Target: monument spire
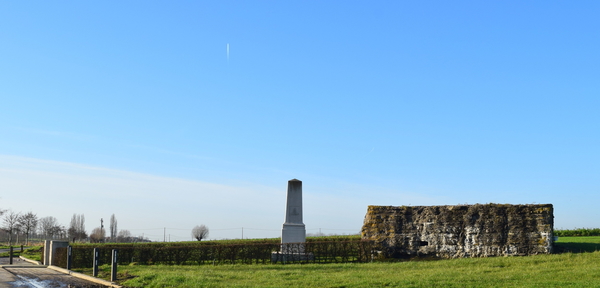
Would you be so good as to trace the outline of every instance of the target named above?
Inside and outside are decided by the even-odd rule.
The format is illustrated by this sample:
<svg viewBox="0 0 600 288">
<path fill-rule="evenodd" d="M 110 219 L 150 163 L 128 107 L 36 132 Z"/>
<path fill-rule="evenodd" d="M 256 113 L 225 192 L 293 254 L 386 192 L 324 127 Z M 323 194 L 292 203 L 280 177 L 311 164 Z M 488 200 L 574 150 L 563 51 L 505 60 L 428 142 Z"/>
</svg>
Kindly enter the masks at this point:
<svg viewBox="0 0 600 288">
<path fill-rule="evenodd" d="M 281 250 L 272 253 L 271 259 L 273 262 L 284 261 L 301 261 L 314 260 L 314 254 L 305 252 L 306 232 L 305 226 L 303 222 L 302 191 L 302 181 L 296 179 L 288 180 L 287 199 L 285 221 L 283 225 L 281 243 L 282 241 Z"/>
<path fill-rule="evenodd" d="M 282 243 L 302 243 L 306 241 L 306 233 L 305 226 L 303 222 L 302 195 L 302 181 L 296 179 L 288 180 L 287 199 L 285 223 L 283 224 L 282 235 Z"/>
</svg>

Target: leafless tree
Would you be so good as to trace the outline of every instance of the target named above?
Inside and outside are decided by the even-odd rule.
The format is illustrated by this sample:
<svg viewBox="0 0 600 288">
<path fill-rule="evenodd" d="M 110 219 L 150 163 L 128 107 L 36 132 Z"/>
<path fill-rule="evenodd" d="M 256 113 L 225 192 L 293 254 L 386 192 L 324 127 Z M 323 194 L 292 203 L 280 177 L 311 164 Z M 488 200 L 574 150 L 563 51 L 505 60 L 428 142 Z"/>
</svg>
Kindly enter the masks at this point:
<svg viewBox="0 0 600 288">
<path fill-rule="evenodd" d="M 118 238 L 118 242 L 123 242 L 127 243 L 132 242 L 132 238 L 131 234 L 129 230 L 120 230 L 118 233 L 117 240 Z"/>
<path fill-rule="evenodd" d="M 117 222 L 116 218 L 114 214 L 112 214 L 110 220 L 110 238 L 112 242 L 117 242 Z"/>
<path fill-rule="evenodd" d="M 90 241 L 93 243 L 98 243 L 103 242 L 103 241 L 105 237 L 105 229 L 100 228 L 102 227 L 98 227 L 93 229 L 91 234 L 90 235 Z"/>
<path fill-rule="evenodd" d="M 205 225 L 201 225 L 199 226 L 195 226 L 192 230 L 192 237 L 200 241 L 203 239 L 207 238 L 209 234 L 209 230 Z"/>
<path fill-rule="evenodd" d="M 20 217 L 20 212 L 9 211 L 8 212 L 4 219 L 4 228 L 7 232 L 9 237 L 9 245 L 12 245 L 12 236 L 15 229 L 18 224 L 18 221 Z"/>
<path fill-rule="evenodd" d="M 27 212 L 29 213 L 24 214 L 20 217 L 18 221 L 21 228 L 22 232 L 24 232 L 26 237 L 26 245 L 29 245 L 29 235 L 36 230 L 37 224 L 38 224 L 38 220 L 37 215 L 31 212 Z"/>
<path fill-rule="evenodd" d="M 39 219 L 39 233 L 43 235 L 45 239 L 51 238 L 56 235 L 58 229 L 55 227 L 60 227 L 56 218 L 51 216 L 47 216 Z"/>
<path fill-rule="evenodd" d="M 39 219 L 38 224 L 38 232 L 43 238 L 47 239 L 49 235 L 49 231 L 52 226 L 57 222 L 56 218 L 55 218 L 51 216 L 46 216 L 48 217 L 43 217 Z"/>
<path fill-rule="evenodd" d="M 87 238 L 87 234 L 85 230 L 85 218 L 83 214 L 73 214 L 68 231 L 69 237 L 74 242 L 77 240 L 82 240 Z"/>
<path fill-rule="evenodd" d="M 50 234 L 52 238 L 64 239 L 67 238 L 67 229 L 63 226 L 57 225 L 51 228 L 53 229 L 50 230 Z"/>
<path fill-rule="evenodd" d="M 17 219 L 17 224 L 15 225 L 14 230 L 13 230 L 16 236 L 16 242 L 15 242 L 18 246 L 19 240 L 19 236 L 21 233 L 23 228 L 22 227 L 18 220 Z M 21 216 L 20 214 L 19 219 Z"/>
</svg>

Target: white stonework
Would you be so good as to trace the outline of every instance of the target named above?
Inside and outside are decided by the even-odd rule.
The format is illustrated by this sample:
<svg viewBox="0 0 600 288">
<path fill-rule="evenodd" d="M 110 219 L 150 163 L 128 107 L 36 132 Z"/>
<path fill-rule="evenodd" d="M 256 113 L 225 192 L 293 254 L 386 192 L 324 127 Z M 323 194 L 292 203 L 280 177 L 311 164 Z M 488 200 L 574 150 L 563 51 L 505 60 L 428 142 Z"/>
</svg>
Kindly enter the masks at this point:
<svg viewBox="0 0 600 288">
<path fill-rule="evenodd" d="M 282 244 L 291 243 L 302 243 L 306 242 L 306 231 L 304 223 L 303 225 L 302 204 L 302 181 L 296 179 L 288 180 L 287 201 L 285 223 L 283 224 L 282 235 Z"/>
</svg>

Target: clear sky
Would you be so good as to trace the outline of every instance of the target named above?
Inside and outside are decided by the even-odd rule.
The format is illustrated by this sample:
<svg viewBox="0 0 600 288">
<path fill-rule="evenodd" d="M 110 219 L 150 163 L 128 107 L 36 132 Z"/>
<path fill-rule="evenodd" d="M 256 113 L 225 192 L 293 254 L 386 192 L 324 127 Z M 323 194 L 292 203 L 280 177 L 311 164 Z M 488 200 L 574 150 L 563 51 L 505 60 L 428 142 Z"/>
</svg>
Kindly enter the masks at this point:
<svg viewBox="0 0 600 288">
<path fill-rule="evenodd" d="M 600 227 L 600 19 L 600 1 L 81 1 L 77 2 L 3 1 L 0 6 L 0 208 L 55 217 L 66 227 L 73 213 L 84 214 L 89 232 L 115 213 L 120 228 L 161 241 L 169 233 L 172 240 L 189 240 L 193 225 L 207 224 L 211 239 L 232 238 L 247 237 L 279 237 L 283 222 L 287 181 L 296 177 L 304 182 L 304 222 L 309 233 L 358 233 L 368 205 L 451 205 L 468 203 L 555 204 L 555 228 Z"/>
</svg>

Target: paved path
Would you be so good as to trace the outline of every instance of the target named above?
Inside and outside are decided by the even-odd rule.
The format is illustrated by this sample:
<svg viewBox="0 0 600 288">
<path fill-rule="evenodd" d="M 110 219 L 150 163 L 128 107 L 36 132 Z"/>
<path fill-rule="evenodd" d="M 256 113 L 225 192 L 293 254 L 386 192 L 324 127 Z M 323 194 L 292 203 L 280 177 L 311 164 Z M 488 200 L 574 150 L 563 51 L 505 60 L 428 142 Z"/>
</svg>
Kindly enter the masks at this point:
<svg viewBox="0 0 600 288">
<path fill-rule="evenodd" d="M 31 263 L 23 260 L 17 256 L 18 257 L 13 257 L 13 265 L 18 265 L 20 266 L 25 265 L 29 265 L 33 266 L 34 264 Z M 0 265 L 9 265 L 9 258 L 7 257 L 0 257 Z"/>
<path fill-rule="evenodd" d="M 4 265 L 0 270 L 0 288 L 72 288 L 76 287 L 81 288 L 105 288 L 106 286 L 98 284 L 81 279 L 47 268 L 43 268 L 21 260 L 14 259 L 13 266 L 9 265 Z M 0 258 L 0 264 L 8 264 L 8 258 Z"/>
</svg>

